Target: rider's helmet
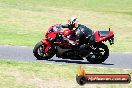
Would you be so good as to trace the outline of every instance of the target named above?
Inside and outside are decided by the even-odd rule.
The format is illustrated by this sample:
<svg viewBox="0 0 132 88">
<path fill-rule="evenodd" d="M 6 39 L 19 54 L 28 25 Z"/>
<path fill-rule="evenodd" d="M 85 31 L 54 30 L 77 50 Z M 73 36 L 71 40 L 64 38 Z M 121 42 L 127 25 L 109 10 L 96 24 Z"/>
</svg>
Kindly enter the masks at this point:
<svg viewBox="0 0 132 88">
<path fill-rule="evenodd" d="M 78 21 L 77 17 L 73 17 L 69 20 L 68 21 L 68 25 L 70 29 L 77 28 L 78 26 Z"/>
</svg>

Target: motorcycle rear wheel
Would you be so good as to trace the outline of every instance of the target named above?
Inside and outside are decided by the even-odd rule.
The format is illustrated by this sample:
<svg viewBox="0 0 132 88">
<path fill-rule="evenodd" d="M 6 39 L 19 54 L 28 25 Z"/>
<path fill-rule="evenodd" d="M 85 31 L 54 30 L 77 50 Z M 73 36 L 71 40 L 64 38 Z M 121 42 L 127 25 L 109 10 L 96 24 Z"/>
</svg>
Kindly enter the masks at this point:
<svg viewBox="0 0 132 88">
<path fill-rule="evenodd" d="M 108 58 L 109 54 L 109 50 L 107 46 L 108 45 L 106 45 L 103 43 L 97 43 L 97 45 L 96 43 L 94 47 L 97 48 L 92 52 L 93 53 L 85 58 L 91 63 L 89 64 L 99 64 L 103 62 Z M 94 56 L 94 57 L 93 58 L 93 56 Z"/>
<path fill-rule="evenodd" d="M 55 51 L 54 53 L 55 50 L 51 49 L 53 50 L 49 50 L 49 52 L 45 53 L 44 50 L 45 46 L 42 42 L 38 42 L 35 46 L 33 50 L 34 55 L 37 59 L 38 60 L 47 60 L 51 58 L 55 55 Z"/>
</svg>

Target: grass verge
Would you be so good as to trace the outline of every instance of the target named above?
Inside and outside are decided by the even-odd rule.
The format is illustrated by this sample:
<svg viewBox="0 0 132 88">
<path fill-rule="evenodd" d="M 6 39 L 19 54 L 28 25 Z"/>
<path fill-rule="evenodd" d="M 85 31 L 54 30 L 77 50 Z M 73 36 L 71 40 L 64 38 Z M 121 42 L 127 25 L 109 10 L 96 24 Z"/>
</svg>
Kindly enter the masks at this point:
<svg viewBox="0 0 132 88">
<path fill-rule="evenodd" d="M 49 88 L 47 87 L 54 88 L 69 88 L 67 87 L 74 88 L 80 88 L 80 87 L 76 82 L 75 77 L 77 73 L 77 69 L 79 66 L 79 65 L 61 64 L 63 65 L 59 64 L 54 65 L 52 64 L 47 64 L 40 62 L 18 62 L 14 61 L 0 60 L 0 88 Z M 83 67 L 85 68 L 86 72 L 87 73 L 91 74 L 91 73 L 95 74 L 99 73 L 100 74 L 106 73 L 117 74 L 121 73 L 124 74 L 130 74 L 132 77 L 132 70 L 118 69 L 97 67 L 84 65 Z M 95 88 L 120 88 L 130 88 L 132 87 L 132 83 L 128 84 L 87 84 L 81 87 L 82 88 L 88 88 L 86 87 Z"/>
<path fill-rule="evenodd" d="M 16 45 L 29 46 L 33 46 L 39 41 L 40 41 L 50 25 L 57 23 L 67 23 L 67 19 L 68 19 L 73 16 L 77 16 L 79 19 L 80 23 L 84 24 L 95 31 L 96 30 L 106 30 L 110 27 L 115 33 L 115 45 L 114 45 L 109 49 L 112 51 L 128 51 L 126 52 L 132 51 L 132 46 L 131 48 L 132 42 L 132 13 L 132 1 L 130 0 L 122 0 L 124 1 L 116 0 L 100 0 L 76 0 L 76 2 L 72 0 L 36 0 L 21 0 L 0 0 L 0 45 Z"/>
</svg>

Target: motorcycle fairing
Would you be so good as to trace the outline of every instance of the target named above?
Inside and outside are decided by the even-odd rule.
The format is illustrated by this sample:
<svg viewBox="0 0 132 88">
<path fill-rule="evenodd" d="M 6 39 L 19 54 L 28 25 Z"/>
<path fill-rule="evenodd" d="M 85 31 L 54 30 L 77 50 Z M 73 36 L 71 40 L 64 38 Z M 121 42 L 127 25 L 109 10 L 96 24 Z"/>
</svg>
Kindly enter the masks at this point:
<svg viewBox="0 0 132 88">
<path fill-rule="evenodd" d="M 100 42 L 107 41 L 107 39 L 110 43 L 110 45 L 114 44 L 114 40 L 113 36 L 114 38 L 114 33 L 111 31 L 97 31 L 93 34 L 95 35 L 95 40 L 96 42 Z"/>
<path fill-rule="evenodd" d="M 52 32 L 47 35 L 48 37 L 48 39 L 55 39 L 57 34 L 58 33 Z"/>
<path fill-rule="evenodd" d="M 46 54 L 51 47 L 51 44 L 50 43 L 47 39 L 43 39 L 42 42 L 45 46 L 44 50 L 45 52 Z"/>
</svg>

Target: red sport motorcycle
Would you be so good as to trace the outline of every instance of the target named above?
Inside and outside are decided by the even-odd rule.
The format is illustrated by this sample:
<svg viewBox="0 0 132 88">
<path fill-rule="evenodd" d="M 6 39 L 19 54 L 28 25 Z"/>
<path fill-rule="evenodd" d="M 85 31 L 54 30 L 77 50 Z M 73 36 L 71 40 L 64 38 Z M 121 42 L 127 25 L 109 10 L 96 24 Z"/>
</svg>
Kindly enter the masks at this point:
<svg viewBox="0 0 132 88">
<path fill-rule="evenodd" d="M 110 45 L 114 44 L 114 34 L 112 31 L 111 32 L 109 27 L 109 31 L 98 31 L 94 32 L 90 29 L 85 26 L 80 24 L 79 27 L 74 30 L 74 32 L 76 36 L 77 40 L 79 44 L 73 47 L 72 46 L 69 42 L 71 41 L 66 37 L 64 37 L 64 32 L 68 32 L 66 31 L 59 31 L 61 28 L 61 25 L 54 25 L 49 28 L 48 31 L 45 36 L 41 41 L 36 44 L 33 50 L 34 55 L 37 59 L 38 60 L 48 60 L 50 59 L 56 54 L 57 57 L 71 59 L 77 59 L 77 58 L 81 59 L 85 58 L 92 64 L 98 64 L 103 62 L 108 58 L 109 54 L 109 50 L 107 46 L 103 42 L 109 41 Z M 58 42 L 54 41 L 52 41 L 57 39 L 60 38 L 61 41 Z M 54 32 L 48 32 L 54 29 L 58 31 Z"/>
</svg>

